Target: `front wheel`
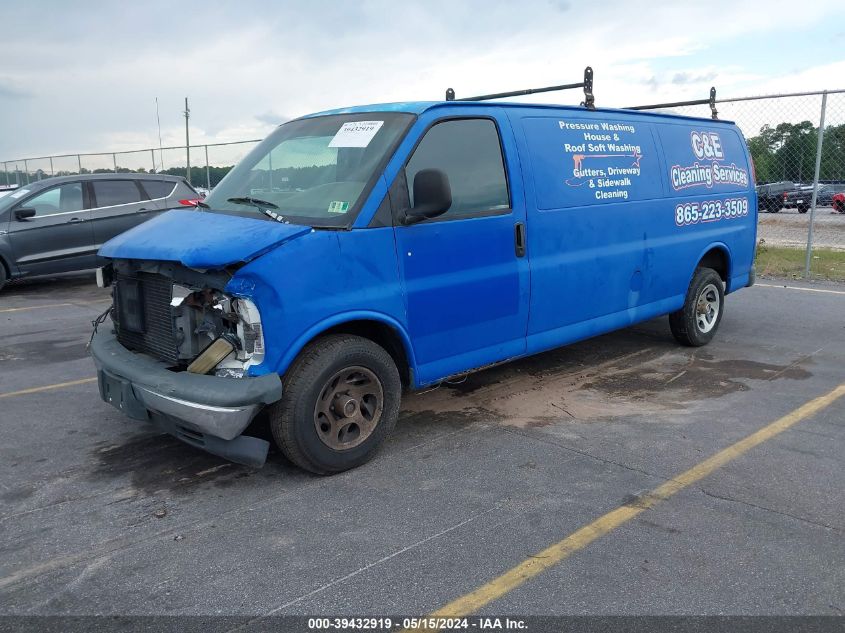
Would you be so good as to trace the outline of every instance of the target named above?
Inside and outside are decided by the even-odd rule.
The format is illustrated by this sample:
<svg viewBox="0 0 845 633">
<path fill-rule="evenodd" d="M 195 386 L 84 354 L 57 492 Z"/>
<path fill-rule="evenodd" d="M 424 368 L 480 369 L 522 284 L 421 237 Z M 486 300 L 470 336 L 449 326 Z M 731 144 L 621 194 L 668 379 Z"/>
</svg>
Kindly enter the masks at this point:
<svg viewBox="0 0 845 633">
<path fill-rule="evenodd" d="M 671 331 L 676 340 L 684 345 L 696 347 L 705 345 L 713 338 L 720 323 L 724 309 L 724 295 L 723 282 L 715 270 L 703 267 L 697 269 L 688 289 L 683 307 L 679 310 L 669 315 L 669 322 Z"/>
<path fill-rule="evenodd" d="M 283 378 L 283 398 L 269 408 L 271 429 L 276 443 L 288 459 L 304 469 L 317 474 L 331 474 L 357 467 L 372 458 L 394 426 L 398 417 L 401 395 L 401 381 L 394 361 L 382 347 L 365 338 L 351 335 L 329 335 L 310 344 L 300 355 Z"/>
</svg>

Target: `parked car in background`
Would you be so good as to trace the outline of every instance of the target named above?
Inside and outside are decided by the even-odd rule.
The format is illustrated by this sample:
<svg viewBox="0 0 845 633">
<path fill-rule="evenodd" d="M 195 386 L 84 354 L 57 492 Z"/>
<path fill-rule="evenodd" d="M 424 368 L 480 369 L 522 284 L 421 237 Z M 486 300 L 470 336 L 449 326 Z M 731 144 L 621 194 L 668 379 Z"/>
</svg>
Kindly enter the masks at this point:
<svg viewBox="0 0 845 633">
<path fill-rule="evenodd" d="M 834 210 L 840 213 L 845 213 L 845 193 L 835 193 L 832 198 L 832 206 Z"/>
<path fill-rule="evenodd" d="M 806 199 L 808 205 L 812 194 L 813 185 L 797 184 L 792 190 L 784 192 L 783 197 L 783 208 L 798 208 L 800 204 L 802 207 Z"/>
<path fill-rule="evenodd" d="M 841 193 L 845 193 L 845 184 L 841 183 L 833 183 L 820 186 L 817 196 L 817 207 L 822 207 L 833 206 L 834 196 Z"/>
<path fill-rule="evenodd" d="M 50 178 L 20 187 L 0 197 L 0 289 L 8 280 L 24 276 L 50 274 L 94 268 L 103 261 L 96 254 L 103 243 L 166 209 L 183 206 L 194 206 L 201 197 L 181 177 L 146 174 L 92 174 Z"/>
<path fill-rule="evenodd" d="M 795 188 L 795 184 L 790 181 L 782 181 L 778 182 L 759 185 L 756 188 L 758 200 L 758 208 L 760 211 L 773 212 L 779 212 L 783 206 L 785 192 L 791 191 Z"/>
<path fill-rule="evenodd" d="M 810 208 L 812 202 L 813 190 L 813 185 L 807 185 L 785 194 L 784 203 L 784 207 L 796 208 L 799 213 L 806 213 Z M 835 194 L 845 191 L 845 184 L 818 184 L 817 199 L 816 204 L 817 208 L 831 206 L 833 202 L 833 198 Z"/>
</svg>

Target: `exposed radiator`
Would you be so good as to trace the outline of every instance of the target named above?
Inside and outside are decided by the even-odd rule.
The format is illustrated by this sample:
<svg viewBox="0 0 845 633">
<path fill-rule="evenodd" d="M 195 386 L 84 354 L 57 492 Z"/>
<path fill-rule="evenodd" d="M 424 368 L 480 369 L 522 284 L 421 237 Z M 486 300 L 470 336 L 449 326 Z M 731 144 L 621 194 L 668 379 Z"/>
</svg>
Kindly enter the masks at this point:
<svg viewBox="0 0 845 633">
<path fill-rule="evenodd" d="M 140 272 L 133 276 L 116 275 L 114 315 L 118 341 L 126 348 L 147 354 L 165 362 L 178 364 L 178 347 L 171 313 L 172 281 L 166 277 L 156 274 Z"/>
</svg>

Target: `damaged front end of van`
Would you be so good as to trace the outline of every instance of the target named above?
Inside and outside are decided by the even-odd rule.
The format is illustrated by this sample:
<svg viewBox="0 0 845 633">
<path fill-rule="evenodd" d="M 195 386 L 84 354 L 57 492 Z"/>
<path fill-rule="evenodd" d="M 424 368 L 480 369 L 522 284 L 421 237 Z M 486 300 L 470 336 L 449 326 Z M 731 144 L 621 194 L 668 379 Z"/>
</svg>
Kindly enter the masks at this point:
<svg viewBox="0 0 845 633">
<path fill-rule="evenodd" d="M 232 461 L 258 467 L 265 461 L 269 446 L 268 441 L 242 434 L 263 407 L 281 398 L 282 388 L 278 374 L 257 372 L 265 356 L 261 313 L 254 296 L 256 279 L 238 274 L 243 265 L 284 242 L 309 232 L 310 228 L 193 211 L 173 211 L 127 233 L 106 245 L 101 252 L 112 260 L 99 276 L 112 290 L 113 303 L 94 333 L 89 347 L 96 365 L 101 398 L 133 419 L 147 421 L 184 442 Z M 203 245 L 198 249 L 184 248 L 187 242 Z"/>
<path fill-rule="evenodd" d="M 360 304 L 360 298 L 370 296 L 371 288 L 398 284 L 388 248 L 378 247 L 385 264 L 362 270 L 355 247 L 341 253 L 341 233 L 349 240 L 357 213 L 380 177 L 385 164 L 414 118 L 405 112 L 382 112 L 375 121 L 371 113 L 342 113 L 300 118 L 280 126 L 257 146 L 192 210 L 171 210 L 108 241 L 98 253 L 110 262 L 99 277 L 112 288 L 113 304 L 97 325 L 89 347 L 97 368 L 101 398 L 133 419 L 147 421 L 184 442 L 229 460 L 257 467 L 265 462 L 270 443 L 246 431 L 261 410 L 282 400 L 282 378 L 292 359 L 326 319 Z M 366 438 L 354 415 L 335 429 L 353 450 Z M 326 288 L 326 270 L 340 274 L 345 282 Z M 382 231 L 377 236 L 386 247 L 392 245 L 392 232 Z M 357 400 L 348 394 L 348 409 L 355 408 Z M 397 305 L 401 298 L 395 293 L 389 295 Z"/>
</svg>

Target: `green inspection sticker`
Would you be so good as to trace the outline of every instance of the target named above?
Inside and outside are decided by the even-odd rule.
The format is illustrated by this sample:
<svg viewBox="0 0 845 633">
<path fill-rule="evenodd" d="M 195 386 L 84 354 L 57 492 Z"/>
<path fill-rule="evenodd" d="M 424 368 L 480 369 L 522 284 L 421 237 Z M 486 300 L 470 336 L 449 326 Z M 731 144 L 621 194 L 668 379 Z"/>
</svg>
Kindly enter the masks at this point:
<svg viewBox="0 0 845 633">
<path fill-rule="evenodd" d="M 331 201 L 328 207 L 328 213 L 342 214 L 347 212 L 349 208 L 349 203 L 344 201 Z"/>
</svg>

